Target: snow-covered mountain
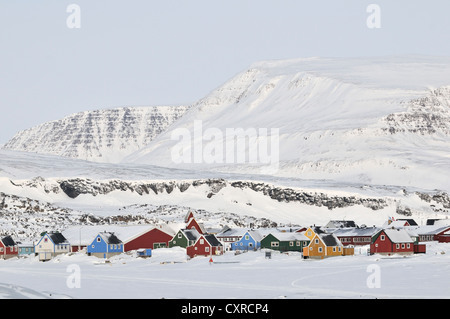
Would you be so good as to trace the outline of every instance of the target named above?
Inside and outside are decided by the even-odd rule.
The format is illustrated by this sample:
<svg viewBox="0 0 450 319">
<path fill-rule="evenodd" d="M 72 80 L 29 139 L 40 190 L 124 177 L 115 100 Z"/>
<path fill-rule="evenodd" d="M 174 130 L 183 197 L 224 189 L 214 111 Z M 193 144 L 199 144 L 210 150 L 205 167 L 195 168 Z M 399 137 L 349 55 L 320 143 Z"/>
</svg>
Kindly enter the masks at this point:
<svg viewBox="0 0 450 319">
<path fill-rule="evenodd" d="M 144 148 L 125 158 L 123 162 L 160 165 L 182 168 L 206 168 L 224 172 L 269 173 L 273 175 L 309 179 L 323 179 L 357 183 L 413 186 L 434 189 L 450 189 L 450 184 L 444 172 L 450 168 L 448 152 L 450 145 L 450 58 L 436 57 L 403 56 L 380 58 L 316 58 L 259 62 L 242 72 L 198 102 L 174 125 Z M 256 153 L 260 157 L 249 166 L 251 155 Z M 228 142 L 236 150 L 229 159 Z M 243 152 L 236 151 L 240 143 L 246 148 Z M 237 154 L 245 154 L 245 162 L 240 161 Z M 227 134 L 229 129 L 234 129 L 235 135 Z M 244 130 L 237 134 L 239 128 Z"/>
<path fill-rule="evenodd" d="M 70 115 L 62 119 L 45 123 L 18 133 L 3 146 L 4 149 L 49 154 L 100 162 L 119 162 L 124 157 L 140 149 L 149 143 L 175 121 L 185 113 L 188 107 L 184 106 L 156 106 L 154 107 L 127 107 L 83 112 Z"/>
</svg>

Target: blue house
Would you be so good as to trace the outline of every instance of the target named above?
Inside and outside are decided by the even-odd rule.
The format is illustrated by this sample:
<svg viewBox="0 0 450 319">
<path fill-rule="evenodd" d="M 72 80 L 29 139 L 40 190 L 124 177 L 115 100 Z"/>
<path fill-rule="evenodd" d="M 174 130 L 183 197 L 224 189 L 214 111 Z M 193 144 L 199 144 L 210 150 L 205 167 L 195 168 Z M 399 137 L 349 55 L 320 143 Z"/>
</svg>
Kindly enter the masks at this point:
<svg viewBox="0 0 450 319">
<path fill-rule="evenodd" d="M 231 244 L 231 250 L 255 250 L 261 247 L 261 240 L 263 237 L 261 233 L 255 230 L 251 230 L 249 231 L 248 231 L 243 235 L 241 239 Z"/>
<path fill-rule="evenodd" d="M 122 241 L 115 236 L 113 232 L 100 232 L 94 239 L 87 247 L 87 254 L 90 256 L 95 256 L 101 258 L 109 258 L 112 256 L 117 255 L 123 253 L 124 247 Z"/>
<path fill-rule="evenodd" d="M 33 243 L 19 243 L 18 246 L 18 255 L 21 256 L 34 255 L 35 251 L 35 248 Z"/>
</svg>

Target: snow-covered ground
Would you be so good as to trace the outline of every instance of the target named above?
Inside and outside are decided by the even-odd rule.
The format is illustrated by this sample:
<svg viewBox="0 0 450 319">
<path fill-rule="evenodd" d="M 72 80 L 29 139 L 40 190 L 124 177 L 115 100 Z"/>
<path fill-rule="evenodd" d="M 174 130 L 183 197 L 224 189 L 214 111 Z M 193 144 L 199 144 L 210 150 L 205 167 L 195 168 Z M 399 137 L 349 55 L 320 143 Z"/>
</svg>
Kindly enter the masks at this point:
<svg viewBox="0 0 450 319">
<path fill-rule="evenodd" d="M 188 261 L 184 249 L 178 248 L 153 249 L 153 256 L 146 259 L 138 258 L 131 254 L 124 254 L 111 258 L 109 263 L 100 263 L 103 260 L 80 253 L 59 256 L 48 262 L 39 262 L 35 256 L 0 261 L 0 298 L 84 298 L 107 299 L 111 298 L 132 299 L 146 298 L 155 299 L 163 298 L 192 299 L 268 299 L 285 298 L 289 299 L 310 298 L 446 298 L 450 298 L 450 244 L 432 242 L 427 244 L 427 253 L 404 257 L 384 257 L 377 255 L 368 256 L 357 248 L 354 256 L 335 257 L 322 260 L 303 260 L 299 253 L 281 254 L 273 251 L 271 259 L 266 258 L 264 251 L 249 252 L 236 255 L 230 251 L 221 256 L 212 256 L 213 264 L 208 257 L 196 257 Z"/>
</svg>

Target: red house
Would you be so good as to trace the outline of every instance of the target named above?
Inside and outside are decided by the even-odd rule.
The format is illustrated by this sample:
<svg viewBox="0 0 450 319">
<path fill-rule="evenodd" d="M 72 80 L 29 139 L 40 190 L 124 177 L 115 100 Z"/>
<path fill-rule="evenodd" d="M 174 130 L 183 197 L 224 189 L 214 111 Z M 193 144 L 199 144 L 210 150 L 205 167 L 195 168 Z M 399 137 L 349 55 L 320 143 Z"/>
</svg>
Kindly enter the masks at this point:
<svg viewBox="0 0 450 319">
<path fill-rule="evenodd" d="M 187 255 L 191 258 L 198 256 L 202 256 L 223 255 L 223 247 L 221 243 L 217 239 L 213 234 L 209 234 L 207 235 L 201 235 L 197 240 L 194 245 L 190 246 L 186 248 Z"/>
<path fill-rule="evenodd" d="M 198 223 L 195 218 L 191 218 L 187 224 L 186 227 L 186 229 L 195 229 L 201 234 L 206 234 L 207 232 L 203 224 L 204 223 Z"/>
<path fill-rule="evenodd" d="M 161 226 L 150 227 L 140 232 L 135 234 L 131 237 L 127 238 L 123 240 L 124 248 L 125 252 L 133 250 L 142 249 L 153 249 L 160 248 L 169 247 L 169 243 L 172 239 L 175 234 L 175 231 L 169 227 L 161 224 Z"/>
<path fill-rule="evenodd" d="M 438 229 L 436 234 L 434 239 L 441 243 L 450 243 L 450 226 L 445 226 L 443 227 Z"/>
<path fill-rule="evenodd" d="M 5 259 L 14 257 L 18 255 L 18 246 L 11 237 L 12 236 L 7 236 L 0 239 L 0 259 Z"/>
<path fill-rule="evenodd" d="M 402 229 L 384 229 L 374 236 L 370 245 L 370 254 L 376 254 L 391 255 L 396 254 L 405 255 L 409 255 L 414 253 L 414 242 L 406 230 Z"/>
</svg>

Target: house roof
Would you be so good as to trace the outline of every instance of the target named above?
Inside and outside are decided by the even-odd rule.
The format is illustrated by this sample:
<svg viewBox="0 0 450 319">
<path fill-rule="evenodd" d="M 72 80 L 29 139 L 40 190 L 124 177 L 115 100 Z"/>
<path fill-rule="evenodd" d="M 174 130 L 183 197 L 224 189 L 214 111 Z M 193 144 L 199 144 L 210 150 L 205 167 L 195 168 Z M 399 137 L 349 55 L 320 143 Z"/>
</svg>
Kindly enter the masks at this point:
<svg viewBox="0 0 450 319">
<path fill-rule="evenodd" d="M 142 225 L 97 225 L 73 226 L 68 228 L 62 232 L 64 235 L 72 245 L 89 245 L 96 236 L 101 232 L 111 232 L 124 243 L 128 242 L 133 239 L 153 229 L 157 228 L 173 236 L 176 233 L 172 227 L 168 225 L 157 226 L 149 224 Z"/>
<path fill-rule="evenodd" d="M 300 240 L 305 241 L 309 241 L 309 238 L 304 235 L 303 233 L 293 232 L 281 232 L 277 233 L 271 233 L 274 237 L 281 241 L 296 241 Z"/>
<path fill-rule="evenodd" d="M 372 236 L 379 232 L 382 229 L 379 227 L 367 227 L 361 228 L 355 227 L 357 228 L 351 227 L 353 228 L 346 228 L 328 229 L 328 232 L 334 234 L 338 237 L 342 237 L 346 236 L 350 237 L 367 236 Z"/>
<path fill-rule="evenodd" d="M 16 246 L 16 244 L 14 240 L 13 240 L 11 236 L 8 235 L 8 236 L 3 237 L 1 240 L 2 242 L 5 247 L 12 246 Z"/>
<path fill-rule="evenodd" d="M 249 230 L 246 228 L 228 228 L 227 226 L 227 228 L 220 232 L 216 234 L 216 237 L 241 237 Z"/>
<path fill-rule="evenodd" d="M 210 245 L 213 246 L 222 246 L 222 245 L 215 236 L 216 235 L 210 234 L 206 234 L 208 235 L 203 235 L 205 239 L 206 240 L 207 240 Z"/>
<path fill-rule="evenodd" d="M 405 229 L 396 229 L 388 228 L 390 229 L 385 229 L 383 230 L 384 232 L 389 238 L 393 243 L 413 243 L 414 241 Z"/>
<path fill-rule="evenodd" d="M 100 232 L 99 234 L 105 242 L 105 243 L 110 244 L 122 244 L 122 241 L 118 238 L 116 237 L 114 233 L 110 232 Z"/>
<path fill-rule="evenodd" d="M 342 246 L 342 244 L 338 238 L 333 234 L 318 234 L 318 235 L 322 240 L 326 246 Z"/>
<path fill-rule="evenodd" d="M 59 232 L 51 232 L 46 234 L 51 238 L 52 241 L 55 245 L 60 244 L 67 244 L 69 243 L 65 237 Z"/>
<path fill-rule="evenodd" d="M 184 234 L 188 240 L 196 240 L 200 237 L 200 233 L 195 229 L 185 229 L 181 230 Z"/>
</svg>

